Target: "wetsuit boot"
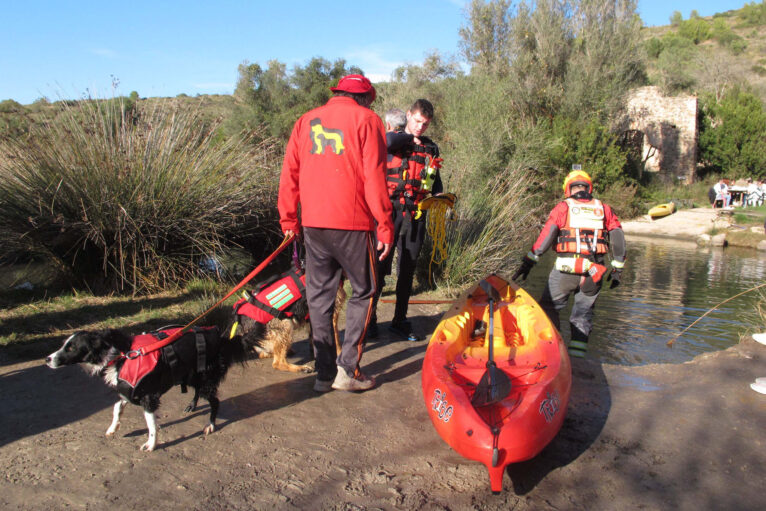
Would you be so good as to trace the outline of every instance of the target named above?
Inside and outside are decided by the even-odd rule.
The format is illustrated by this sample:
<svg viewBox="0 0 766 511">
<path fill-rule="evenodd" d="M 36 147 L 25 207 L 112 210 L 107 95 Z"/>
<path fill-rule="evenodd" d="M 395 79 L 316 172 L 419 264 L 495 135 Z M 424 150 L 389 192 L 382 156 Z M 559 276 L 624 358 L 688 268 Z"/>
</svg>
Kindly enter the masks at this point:
<svg viewBox="0 0 766 511">
<path fill-rule="evenodd" d="M 579 330 L 576 326 L 570 323 L 571 339 L 568 348 L 569 357 L 585 358 L 588 347 L 588 335 Z"/>
</svg>

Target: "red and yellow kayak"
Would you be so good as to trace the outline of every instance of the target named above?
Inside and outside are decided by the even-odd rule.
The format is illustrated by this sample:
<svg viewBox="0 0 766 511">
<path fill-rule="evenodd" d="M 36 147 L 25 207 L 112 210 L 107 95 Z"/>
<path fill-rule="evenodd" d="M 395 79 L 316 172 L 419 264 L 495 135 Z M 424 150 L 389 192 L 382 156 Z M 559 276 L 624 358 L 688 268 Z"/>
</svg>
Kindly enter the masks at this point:
<svg viewBox="0 0 766 511">
<path fill-rule="evenodd" d="M 461 296 L 444 316 L 431 337 L 425 356 L 422 374 L 423 394 L 430 418 L 442 439 L 464 457 L 481 462 L 488 467 L 492 492 L 501 492 L 504 470 L 507 465 L 533 458 L 553 439 L 562 426 L 571 390 L 571 367 L 566 347 L 559 333 L 536 302 L 520 287 L 495 275 L 485 278 L 484 289 L 479 285 Z M 493 301 L 492 322 L 489 316 L 490 307 L 487 283 L 499 293 Z M 492 378 L 488 379 L 489 339 L 496 368 L 492 368 Z M 492 386 L 492 399 L 485 398 L 488 385 Z"/>
</svg>

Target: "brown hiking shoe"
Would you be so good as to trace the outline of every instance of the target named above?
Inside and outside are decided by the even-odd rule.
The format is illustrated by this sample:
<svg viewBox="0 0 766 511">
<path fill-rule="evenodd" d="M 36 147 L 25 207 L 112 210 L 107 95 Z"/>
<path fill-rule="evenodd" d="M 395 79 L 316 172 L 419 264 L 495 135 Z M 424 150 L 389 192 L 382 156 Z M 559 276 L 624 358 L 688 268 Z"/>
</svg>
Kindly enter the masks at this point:
<svg viewBox="0 0 766 511">
<path fill-rule="evenodd" d="M 337 390 L 352 391 L 365 391 L 375 387 L 375 382 L 374 378 L 366 376 L 360 372 L 359 376 L 355 378 L 349 377 L 345 370 L 339 367 L 338 372 L 334 381 L 332 384 L 332 388 Z"/>
</svg>

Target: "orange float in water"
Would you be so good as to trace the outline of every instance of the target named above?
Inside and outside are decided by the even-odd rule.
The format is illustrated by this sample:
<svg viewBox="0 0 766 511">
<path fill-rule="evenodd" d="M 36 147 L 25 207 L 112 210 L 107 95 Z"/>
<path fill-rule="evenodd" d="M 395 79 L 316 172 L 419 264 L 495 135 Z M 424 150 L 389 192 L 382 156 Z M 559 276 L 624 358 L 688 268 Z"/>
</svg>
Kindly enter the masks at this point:
<svg viewBox="0 0 766 511">
<path fill-rule="evenodd" d="M 444 316 L 431 337 L 425 356 L 422 374 L 422 389 L 429 416 L 442 439 L 464 457 L 481 462 L 488 467 L 492 492 L 501 492 L 504 470 L 507 465 L 533 458 L 552 440 L 562 426 L 571 390 L 571 367 L 566 347 L 559 333 L 536 302 L 520 286 L 492 275 L 459 298 Z"/>
</svg>

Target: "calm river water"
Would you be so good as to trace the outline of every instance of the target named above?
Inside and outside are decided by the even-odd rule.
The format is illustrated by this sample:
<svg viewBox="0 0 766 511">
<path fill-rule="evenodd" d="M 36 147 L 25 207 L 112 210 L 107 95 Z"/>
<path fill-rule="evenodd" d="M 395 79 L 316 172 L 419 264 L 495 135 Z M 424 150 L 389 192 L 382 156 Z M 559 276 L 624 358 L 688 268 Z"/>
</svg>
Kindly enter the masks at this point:
<svg viewBox="0 0 766 511">
<path fill-rule="evenodd" d="M 766 281 L 766 254 L 750 249 L 728 248 L 724 249 L 698 248 L 694 243 L 671 240 L 630 237 L 628 241 L 628 260 L 621 285 L 612 291 L 605 284 L 596 307 L 593 330 L 589 342 L 589 356 L 603 362 L 635 365 L 686 361 L 701 353 L 723 349 L 737 343 L 741 334 L 766 330 L 755 308 L 764 297 L 756 291 L 735 299 L 710 314 L 676 340 L 672 348 L 667 348 L 666 343 L 715 305 L 738 293 Z M 524 287 L 537 300 L 540 296 L 554 259 L 550 251 L 532 271 Z M 568 309 L 562 313 L 562 336 L 569 339 Z"/>
</svg>

